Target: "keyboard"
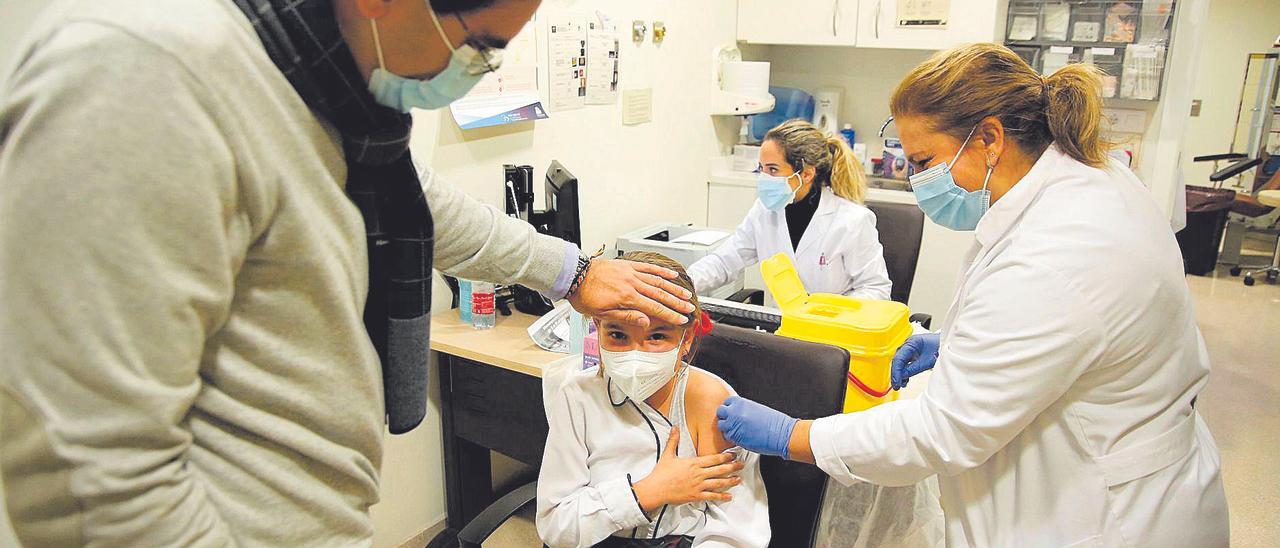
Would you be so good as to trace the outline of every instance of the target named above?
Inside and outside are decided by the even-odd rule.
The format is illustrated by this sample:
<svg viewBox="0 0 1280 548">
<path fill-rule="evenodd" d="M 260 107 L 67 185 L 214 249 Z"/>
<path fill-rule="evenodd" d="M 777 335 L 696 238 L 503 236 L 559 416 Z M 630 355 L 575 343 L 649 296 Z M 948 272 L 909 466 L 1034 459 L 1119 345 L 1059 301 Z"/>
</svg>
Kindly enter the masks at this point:
<svg viewBox="0 0 1280 548">
<path fill-rule="evenodd" d="M 714 322 L 751 329 L 757 329 L 773 333 L 781 326 L 781 313 L 776 309 L 713 298 L 701 298 L 700 303 L 704 311 L 711 317 Z"/>
</svg>

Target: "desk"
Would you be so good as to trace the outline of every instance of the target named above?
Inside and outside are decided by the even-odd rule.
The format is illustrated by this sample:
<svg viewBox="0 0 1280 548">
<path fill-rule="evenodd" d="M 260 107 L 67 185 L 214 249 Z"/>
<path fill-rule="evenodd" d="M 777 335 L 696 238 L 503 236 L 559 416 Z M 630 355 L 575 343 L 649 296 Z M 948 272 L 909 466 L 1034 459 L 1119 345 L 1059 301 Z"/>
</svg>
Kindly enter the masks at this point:
<svg viewBox="0 0 1280 548">
<path fill-rule="evenodd" d="M 435 314 L 432 319 L 431 349 L 438 355 L 447 510 L 446 534 L 455 533 L 497 498 L 492 491 L 490 449 L 537 468 L 540 464 L 548 429 L 542 402 L 541 375 L 545 366 L 566 356 L 542 350 L 527 335 L 527 328 L 537 318 L 517 312 L 508 317 L 498 316 L 495 329 L 477 330 L 461 321 L 455 309 Z M 912 398 L 924 390 L 928 376 L 927 372 L 914 378 L 899 397 Z"/>
<path fill-rule="evenodd" d="M 497 316 L 496 326 L 489 330 L 477 330 L 459 319 L 457 309 L 433 314 L 430 347 L 438 355 L 447 517 L 447 532 L 455 533 L 495 499 L 491 484 L 490 449 L 536 468 L 540 463 L 548 429 L 542 403 L 541 376 L 543 367 L 566 355 L 541 350 L 525 331 L 537 318 L 517 312 L 510 316 Z"/>
</svg>

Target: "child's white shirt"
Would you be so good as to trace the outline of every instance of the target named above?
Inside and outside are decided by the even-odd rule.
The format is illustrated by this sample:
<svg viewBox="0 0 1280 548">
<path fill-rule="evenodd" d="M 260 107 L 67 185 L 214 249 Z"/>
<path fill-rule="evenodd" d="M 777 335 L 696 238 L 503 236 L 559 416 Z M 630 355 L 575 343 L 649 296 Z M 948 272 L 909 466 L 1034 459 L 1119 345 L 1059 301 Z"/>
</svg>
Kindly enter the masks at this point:
<svg viewBox="0 0 1280 548">
<path fill-rule="evenodd" d="M 738 547 L 768 546 L 770 531 L 766 492 L 759 471 L 759 455 L 744 451 L 738 452 L 746 467 L 740 472 L 743 482 L 728 491 L 735 497 L 729 502 L 691 503 L 661 507 L 651 517 L 644 515 L 630 485 L 646 477 L 652 470 L 669 437 L 672 423 L 645 402 L 632 402 L 593 368 L 571 373 L 546 402 L 550 430 L 538 479 L 537 526 L 541 539 L 551 547 L 593 545 L 612 535 L 641 538 L 681 535 L 693 536 L 695 547 L 733 546 Z M 712 377 L 734 393 L 726 382 L 705 371 L 688 366 L 678 382 L 670 412 L 672 421 L 684 422 L 684 385 L 692 369 Z M 696 456 L 688 424 L 679 424 L 681 431 L 677 454 L 680 458 Z"/>
</svg>

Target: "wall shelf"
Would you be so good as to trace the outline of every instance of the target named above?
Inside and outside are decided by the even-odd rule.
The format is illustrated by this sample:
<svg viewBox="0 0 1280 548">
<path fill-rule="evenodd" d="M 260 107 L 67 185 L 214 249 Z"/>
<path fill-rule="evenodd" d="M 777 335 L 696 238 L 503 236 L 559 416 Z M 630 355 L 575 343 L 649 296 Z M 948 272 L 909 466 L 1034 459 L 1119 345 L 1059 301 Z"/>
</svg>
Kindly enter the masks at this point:
<svg viewBox="0 0 1280 548">
<path fill-rule="evenodd" d="M 1004 43 L 1045 76 L 1066 64 L 1083 63 L 1095 66 L 1104 73 L 1103 98 L 1155 102 L 1160 98 L 1167 53 L 1171 45 L 1177 0 L 1010 0 Z"/>
</svg>

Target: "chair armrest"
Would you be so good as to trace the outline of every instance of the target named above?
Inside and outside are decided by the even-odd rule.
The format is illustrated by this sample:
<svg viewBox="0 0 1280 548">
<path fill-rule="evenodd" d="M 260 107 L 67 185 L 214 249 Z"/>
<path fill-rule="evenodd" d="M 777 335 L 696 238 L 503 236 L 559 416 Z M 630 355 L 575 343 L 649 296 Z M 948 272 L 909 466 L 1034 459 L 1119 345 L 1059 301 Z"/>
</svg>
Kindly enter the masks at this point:
<svg viewBox="0 0 1280 548">
<path fill-rule="evenodd" d="M 742 303 L 763 306 L 764 300 L 764 295 L 763 290 L 755 289 L 742 289 L 730 296 L 727 300 Z"/>
<path fill-rule="evenodd" d="M 1239 161 L 1228 166 L 1210 175 L 1209 180 L 1215 182 L 1220 182 L 1240 174 L 1260 164 L 1262 160 L 1259 158 L 1252 158 Z"/>
<path fill-rule="evenodd" d="M 1199 162 L 1242 159 L 1246 158 L 1246 155 L 1241 153 L 1224 153 L 1220 154 L 1216 154 L 1197 156 L 1193 158 L 1193 162 Z"/>
<path fill-rule="evenodd" d="M 930 329 L 932 317 L 930 314 L 920 313 L 916 313 L 909 316 L 909 321 L 919 323 L 926 329 Z"/>
<path fill-rule="evenodd" d="M 537 487 L 537 481 L 520 486 L 488 506 L 478 515 L 461 529 L 457 536 L 460 547 L 465 548 L 473 547 L 477 548 L 499 527 L 522 508 L 536 499 Z"/>
</svg>

